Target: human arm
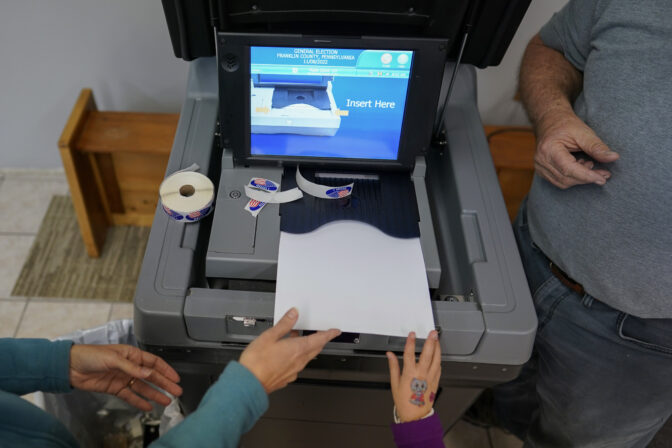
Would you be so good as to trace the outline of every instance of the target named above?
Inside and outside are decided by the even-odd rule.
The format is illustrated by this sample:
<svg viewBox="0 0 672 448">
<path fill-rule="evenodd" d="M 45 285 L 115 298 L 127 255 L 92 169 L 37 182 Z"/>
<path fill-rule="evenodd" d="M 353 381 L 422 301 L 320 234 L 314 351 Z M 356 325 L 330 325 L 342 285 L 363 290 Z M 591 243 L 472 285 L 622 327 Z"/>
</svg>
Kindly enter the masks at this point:
<svg viewBox="0 0 672 448">
<path fill-rule="evenodd" d="M 159 358 L 135 347 L 124 345 L 74 345 L 70 340 L 51 341 L 44 339 L 0 339 L 0 389 L 19 395 L 37 391 L 50 392 L 70 392 L 73 388 L 115 395 L 142 410 L 151 410 L 152 406 L 143 397 L 167 406 L 171 400 L 167 397 L 149 385 L 157 386 L 175 395 L 179 395 L 183 392 L 176 382 L 180 380 L 178 374 Z M 129 384 L 134 379 L 133 384 Z"/>
<path fill-rule="evenodd" d="M 390 374 L 390 384 L 395 406 L 395 419 L 397 423 L 392 425 L 392 430 L 397 448 L 436 448 L 444 446 L 442 441 L 443 431 L 438 416 L 433 413 L 433 405 L 435 400 L 441 373 L 441 351 L 437 331 L 431 331 L 428 336 L 417 364 L 415 358 L 415 333 L 410 333 L 407 339 L 403 357 L 403 369 L 401 373 L 396 355 L 390 351 L 386 353 L 388 359 Z"/>
<path fill-rule="evenodd" d="M 181 380 L 176 371 L 161 358 L 132 346 L 119 344 L 115 345 L 85 345 L 75 344 L 71 349 L 69 359 L 69 374 L 70 384 L 77 389 L 114 395 L 141 410 L 146 411 L 152 411 L 152 406 L 148 400 L 153 401 L 165 406 L 171 402 L 170 398 L 156 389 L 157 387 L 173 395 L 178 396 L 182 395 L 182 389 L 177 383 Z"/>
<path fill-rule="evenodd" d="M 163 436 L 151 444 L 151 448 L 185 447 L 190 446 L 206 448 L 211 447 L 233 448 L 238 446 L 239 440 L 243 434 L 250 430 L 268 407 L 268 397 L 262 385 L 249 370 L 236 361 L 231 361 L 217 380 L 208 390 L 202 399 L 197 409 L 178 425 L 171 429 Z"/>
<path fill-rule="evenodd" d="M 24 339 L 2 338 L 0 342 L 0 390 L 18 395 L 22 395 L 37 391 L 54 392 L 68 392 L 72 390 L 69 379 L 69 355 L 73 341 L 50 341 L 46 339 Z"/>
<path fill-rule="evenodd" d="M 327 342 L 340 334 L 339 330 L 320 331 L 305 337 L 298 337 L 297 333 L 290 331 L 298 319 L 298 312 L 292 307 L 275 326 L 265 331 L 246 348 L 241 355 L 239 362 L 231 361 L 218 380 L 207 392 L 196 411 L 158 440 L 152 444 L 152 448 L 192 446 L 205 447 L 237 447 L 241 436 L 251 429 L 268 407 L 268 394 L 285 386 L 296 379 L 298 374 L 310 360 L 317 356 Z M 289 333 L 290 337 L 284 338 Z"/>
<path fill-rule="evenodd" d="M 565 189 L 576 185 L 593 183 L 603 186 L 610 177 L 609 171 L 601 168 L 594 170 L 594 161 L 578 159 L 571 154 L 581 150 L 597 162 L 608 163 L 617 160 L 620 156 L 608 147 L 574 112 L 572 104 L 583 88 L 583 74 L 560 52 L 546 45 L 538 33 L 532 39 L 525 50 L 520 71 L 520 92 L 522 101 L 535 130 L 537 138 L 537 148 L 535 156 L 535 171 L 558 188 Z"/>
</svg>

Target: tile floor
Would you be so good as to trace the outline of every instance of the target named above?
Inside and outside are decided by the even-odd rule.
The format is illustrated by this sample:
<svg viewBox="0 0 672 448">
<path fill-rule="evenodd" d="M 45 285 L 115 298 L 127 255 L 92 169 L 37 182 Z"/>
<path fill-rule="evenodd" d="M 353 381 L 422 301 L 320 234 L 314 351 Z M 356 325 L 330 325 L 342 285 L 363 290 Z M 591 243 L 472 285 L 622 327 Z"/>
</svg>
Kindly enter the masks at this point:
<svg viewBox="0 0 672 448">
<path fill-rule="evenodd" d="M 64 173 L 59 170 L 0 170 L 0 216 L 4 216 L 0 223 L 0 252 L 4 255 L 0 261 L 0 337 L 39 337 L 52 338 L 69 333 L 78 329 L 95 327 L 113 319 L 132 318 L 132 304 L 115 304 L 103 302 L 32 297 L 12 297 L 11 291 L 24 263 L 52 196 L 56 194 L 68 194 L 68 188 Z M 18 203 L 13 198 L 20 198 L 22 202 Z"/>
<path fill-rule="evenodd" d="M 58 170 L 0 170 L 0 215 L 3 219 L 0 223 L 0 251 L 4 256 L 0 261 L 0 337 L 32 337 L 53 338 L 81 329 L 98 326 L 110 320 L 132 317 L 132 305 L 105 302 L 32 297 L 11 297 L 11 291 L 30 249 L 53 194 L 67 194 L 68 188 L 63 172 Z M 523 446 L 519 440 L 496 429 L 482 429 L 461 421 L 445 436 L 446 448 L 518 448 Z M 23 198 L 20 207 L 12 198 Z"/>
</svg>

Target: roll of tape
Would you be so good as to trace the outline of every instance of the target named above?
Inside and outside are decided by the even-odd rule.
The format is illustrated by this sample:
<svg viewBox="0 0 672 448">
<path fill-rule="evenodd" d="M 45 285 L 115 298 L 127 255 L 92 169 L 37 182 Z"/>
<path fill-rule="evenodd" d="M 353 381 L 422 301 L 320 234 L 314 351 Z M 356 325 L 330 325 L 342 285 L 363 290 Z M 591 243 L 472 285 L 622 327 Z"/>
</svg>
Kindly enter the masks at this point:
<svg viewBox="0 0 672 448">
<path fill-rule="evenodd" d="M 206 216 L 212 211 L 214 196 L 214 186 L 211 180 L 202 174 L 194 172 L 187 171 L 185 172 L 176 172 L 165 179 L 160 186 L 159 193 L 163 210 L 168 216 L 177 221 L 192 222 L 198 221 Z"/>
</svg>

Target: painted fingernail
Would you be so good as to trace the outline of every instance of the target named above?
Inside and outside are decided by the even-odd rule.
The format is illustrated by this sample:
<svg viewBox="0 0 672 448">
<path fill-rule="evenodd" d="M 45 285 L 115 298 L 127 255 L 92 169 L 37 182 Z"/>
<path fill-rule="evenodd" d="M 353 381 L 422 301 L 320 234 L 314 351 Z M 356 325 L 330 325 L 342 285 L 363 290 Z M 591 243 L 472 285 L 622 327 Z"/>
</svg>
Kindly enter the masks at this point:
<svg viewBox="0 0 672 448">
<path fill-rule="evenodd" d="M 287 313 L 287 315 L 288 317 L 293 319 L 297 317 L 298 315 L 298 311 L 293 306 Z"/>
</svg>

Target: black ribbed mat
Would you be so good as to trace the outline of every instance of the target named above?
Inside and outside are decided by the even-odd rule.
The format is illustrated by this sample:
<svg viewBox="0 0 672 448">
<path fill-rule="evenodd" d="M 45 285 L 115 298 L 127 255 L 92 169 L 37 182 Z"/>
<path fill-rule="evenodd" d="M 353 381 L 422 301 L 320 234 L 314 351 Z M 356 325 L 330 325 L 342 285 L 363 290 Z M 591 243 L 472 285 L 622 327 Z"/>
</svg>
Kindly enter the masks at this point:
<svg viewBox="0 0 672 448">
<path fill-rule="evenodd" d="M 330 177 L 325 173 L 316 178 L 316 172 L 320 173 L 325 170 L 306 169 L 302 167 L 301 172 L 306 180 L 329 186 L 340 186 L 354 182 L 353 192 L 350 197 L 339 199 L 322 199 L 305 194 L 302 199 L 280 205 L 281 230 L 290 233 L 305 233 L 310 232 L 329 222 L 341 220 L 354 220 L 368 223 L 390 236 L 401 238 L 412 238 L 419 237 L 419 216 L 414 188 L 409 173 L 399 172 L 387 172 L 377 173 L 373 176 L 365 174 L 354 178 L 347 178 L 347 172 L 337 173 L 339 177 Z M 284 171 L 281 185 L 284 191 L 296 187 L 295 168 L 287 167 Z"/>
</svg>

